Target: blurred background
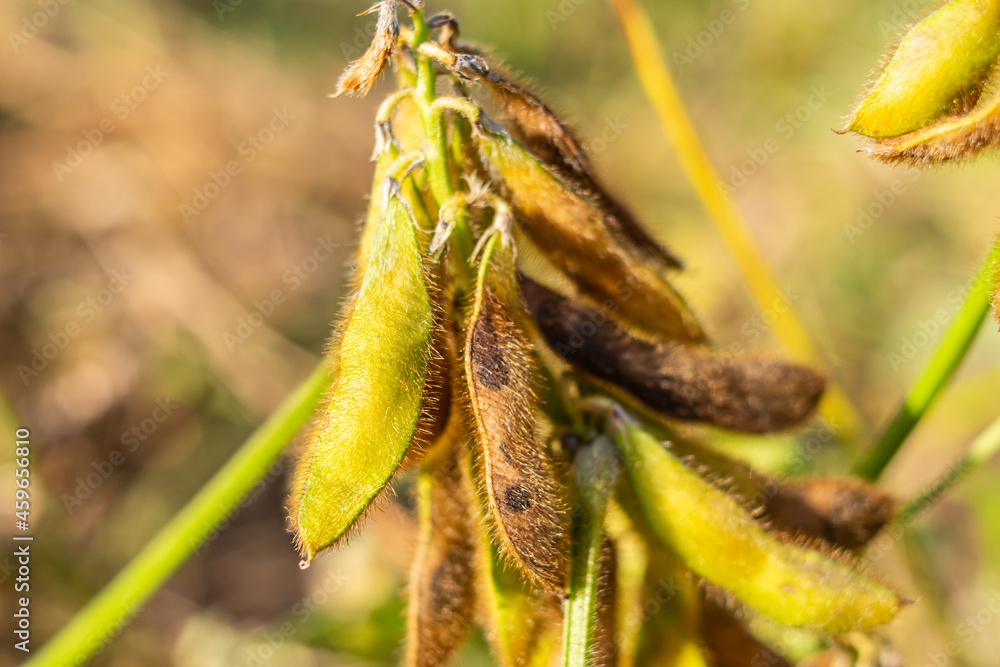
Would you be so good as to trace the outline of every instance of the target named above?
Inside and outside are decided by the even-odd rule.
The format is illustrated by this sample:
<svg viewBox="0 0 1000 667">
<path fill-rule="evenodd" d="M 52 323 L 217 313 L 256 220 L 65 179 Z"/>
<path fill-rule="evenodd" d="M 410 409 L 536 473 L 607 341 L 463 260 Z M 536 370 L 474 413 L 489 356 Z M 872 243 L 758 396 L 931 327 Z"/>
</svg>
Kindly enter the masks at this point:
<svg viewBox="0 0 1000 667">
<path fill-rule="evenodd" d="M 148 541 L 314 366 L 339 305 L 370 183 L 373 112 L 392 77 L 365 100 L 327 98 L 344 66 L 366 47 L 375 16 L 354 18 L 367 5 L 351 0 L 8 0 L 0 4 L 0 382 L 4 443 L 18 424 L 31 428 L 34 450 L 32 615 L 35 647 L 51 636 Z M 776 276 L 862 418 L 865 433 L 846 448 L 865 447 L 888 418 L 955 312 L 1000 224 L 1000 166 L 987 158 L 973 166 L 920 173 L 882 168 L 856 153 L 860 140 L 835 134 L 887 45 L 935 4 L 916 0 L 839 2 L 714 0 L 647 3 L 683 96 L 712 160 Z M 398 661 L 404 628 L 403 586 L 413 550 L 412 496 L 405 478 L 393 503 L 350 545 L 301 572 L 284 521 L 284 467 L 280 468 L 93 662 L 102 666 L 392 665 Z M 688 265 L 680 284 L 719 344 L 775 352 L 779 350 L 677 164 L 640 89 L 612 13 L 604 0 L 516 0 L 427 2 L 430 11 L 450 9 L 460 18 L 464 37 L 488 47 L 529 78 L 577 126 L 605 180 Z M 898 540 L 885 541 L 868 565 L 918 603 L 885 632 L 913 665 L 987 665 L 1000 653 L 1000 618 L 989 608 L 1000 596 L 1000 470 L 993 464 L 976 472 Z M 950 389 L 905 447 L 882 482 L 892 492 L 908 498 L 940 474 L 998 411 L 1000 337 L 991 321 Z M 819 421 L 798 436 L 740 441 L 727 446 L 777 471 L 795 448 L 830 441 Z M 18 664 L 11 633 L 12 574 L 3 568 L 0 664 Z M 819 474 L 844 470 L 849 460 L 834 444 L 811 462 Z M 0 498 L 13 498 L 13 449 L 5 444 L 0 459 Z M 462 665 L 490 664 L 482 640 L 474 637 L 461 656 Z M 0 537 L 8 545 L 14 519 L 5 499 Z M 961 649 L 955 658 L 942 653 L 950 641 Z"/>
</svg>

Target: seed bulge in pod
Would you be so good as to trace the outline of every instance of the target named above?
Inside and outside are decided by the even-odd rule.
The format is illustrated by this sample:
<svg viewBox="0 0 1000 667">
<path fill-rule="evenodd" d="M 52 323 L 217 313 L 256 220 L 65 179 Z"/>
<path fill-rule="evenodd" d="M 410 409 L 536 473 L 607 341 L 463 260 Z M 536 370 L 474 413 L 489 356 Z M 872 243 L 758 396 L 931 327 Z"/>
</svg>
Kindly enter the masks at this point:
<svg viewBox="0 0 1000 667">
<path fill-rule="evenodd" d="M 639 338 L 617 324 L 603 311 L 571 300 L 525 278 L 522 282 L 523 293 L 539 329 L 550 345 L 563 359 L 597 379 L 617 386 L 653 410 L 674 418 L 710 423 L 722 427 L 745 432 L 762 433 L 784 429 L 796 425 L 812 413 L 823 393 L 826 381 L 820 374 L 808 368 L 784 362 L 753 358 L 736 358 L 714 354 L 703 346 L 688 345 L 671 340 Z"/>
<path fill-rule="evenodd" d="M 864 576 L 849 565 L 818 551 L 790 544 L 769 533 L 756 523 L 737 501 L 690 470 L 651 435 L 633 424 L 620 426 L 616 435 L 641 514 L 653 535 L 681 559 L 684 565 L 700 576 L 730 592 L 750 606 L 782 624 L 837 634 L 876 627 L 892 620 L 905 604 L 893 590 Z"/>
<path fill-rule="evenodd" d="M 487 241 L 480 264 L 474 305 L 470 316 L 464 358 L 466 381 L 475 424 L 475 440 L 482 453 L 482 469 L 494 531 L 502 551 L 525 573 L 551 589 L 564 589 L 567 580 L 569 547 L 564 504 L 546 449 L 536 436 L 535 375 L 528 339 L 514 321 L 518 298 L 512 250 L 497 233 Z"/>
<path fill-rule="evenodd" d="M 686 342 L 703 342 L 705 334 L 684 300 L 642 254 L 621 243 L 609 226 L 605 213 L 594 200 L 576 193 L 573 187 L 552 173 L 527 150 L 511 138 L 484 127 L 476 135 L 485 164 L 513 206 L 523 230 L 554 265 L 572 279 L 579 289 L 600 303 L 612 304 L 622 317 L 647 332 Z"/>
<path fill-rule="evenodd" d="M 951 0 L 910 29 L 903 38 L 874 86 L 852 114 L 846 129 L 871 137 L 891 137 L 909 133 L 937 120 L 949 113 L 965 111 L 972 108 L 982 91 L 1000 53 L 1000 0 Z"/>
<path fill-rule="evenodd" d="M 474 608 L 475 545 L 473 540 L 468 507 L 473 502 L 463 481 L 463 464 L 459 451 L 464 448 L 465 427 L 461 418 L 450 419 L 449 428 L 442 440 L 429 452 L 422 465 L 418 480 L 418 501 L 420 524 L 420 539 L 417 556 L 411 575 L 406 656 L 406 667 L 437 667 L 448 663 L 462 642 L 470 626 Z"/>
<path fill-rule="evenodd" d="M 343 328 L 339 351 L 339 376 L 318 413 L 315 426 L 298 462 L 290 505 L 291 519 L 299 546 L 307 562 L 340 539 L 392 478 L 407 452 L 418 423 L 432 337 L 432 308 L 425 281 L 413 218 L 393 182 L 381 204 L 384 208 L 369 257 L 363 259 L 363 275 L 353 308 Z"/>
</svg>

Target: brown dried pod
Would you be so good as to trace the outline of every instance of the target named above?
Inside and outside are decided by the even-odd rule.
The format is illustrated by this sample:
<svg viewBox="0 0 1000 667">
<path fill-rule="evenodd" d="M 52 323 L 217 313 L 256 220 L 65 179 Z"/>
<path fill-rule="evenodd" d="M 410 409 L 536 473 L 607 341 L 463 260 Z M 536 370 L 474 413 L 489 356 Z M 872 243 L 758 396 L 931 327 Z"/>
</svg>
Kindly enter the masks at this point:
<svg viewBox="0 0 1000 667">
<path fill-rule="evenodd" d="M 381 0 L 364 14 L 378 11 L 378 18 L 373 40 L 363 56 L 348 67 L 338 81 L 335 97 L 343 94 L 364 96 L 369 92 L 390 61 L 399 37 L 399 26 L 397 21 L 395 0 Z"/>
<path fill-rule="evenodd" d="M 651 409 L 674 418 L 708 423 L 742 432 L 763 433 L 781 430 L 798 424 L 815 409 L 825 386 L 825 379 L 814 370 L 784 362 L 761 359 L 731 359 L 713 354 L 704 348 L 661 339 L 644 340 L 633 335 L 610 319 L 606 313 L 564 297 L 524 277 L 522 281 L 523 293 L 540 331 L 554 350 L 566 361 L 595 378 L 616 385 Z"/>
<path fill-rule="evenodd" d="M 498 69 L 491 61 L 488 70 L 478 72 L 481 81 L 508 116 L 507 126 L 518 140 L 546 164 L 556 169 L 563 178 L 573 185 L 577 194 L 592 199 L 605 214 L 605 221 L 618 240 L 655 263 L 674 268 L 681 268 L 681 262 L 648 234 L 627 208 L 609 194 L 596 177 L 588 157 L 581 143 L 567 124 L 558 117 L 550 107 L 529 89 Z"/>
<path fill-rule="evenodd" d="M 703 342 L 705 334 L 684 300 L 644 257 L 620 242 L 607 223 L 607 216 L 598 203 L 575 192 L 573 187 L 537 160 L 532 153 L 508 136 L 487 128 L 489 121 L 483 120 L 477 137 L 484 164 L 492 171 L 493 179 L 507 196 L 519 218 L 523 230 L 548 257 L 550 261 L 574 281 L 581 290 L 599 301 L 613 304 L 622 316 L 642 329 L 684 342 Z"/>
<path fill-rule="evenodd" d="M 496 233 L 486 243 L 478 276 L 475 302 L 470 316 L 464 358 L 466 380 L 475 426 L 475 442 L 482 452 L 482 468 L 495 535 L 503 553 L 528 575 L 553 590 L 563 590 L 567 581 L 569 546 L 564 505 L 546 449 L 537 437 L 534 387 L 535 377 L 529 342 L 515 322 L 513 314 L 518 307 L 516 279 L 511 248 Z"/>
<path fill-rule="evenodd" d="M 852 478 L 809 478 L 792 480 L 778 485 L 765 501 L 764 508 L 765 515 L 776 529 L 795 535 L 819 538 L 834 546 L 854 549 L 864 545 L 874 537 L 893 516 L 896 504 L 893 498 L 873 486 Z"/>
<path fill-rule="evenodd" d="M 409 667 L 438 667 L 447 663 L 453 656 L 469 629 L 474 609 L 475 546 L 467 508 L 474 502 L 463 482 L 463 459 L 460 453 L 464 446 L 465 429 L 461 419 L 453 419 L 446 437 L 430 451 L 422 466 L 418 482 L 420 525 L 420 543 L 411 575 L 407 641 L 405 665 Z"/>
</svg>

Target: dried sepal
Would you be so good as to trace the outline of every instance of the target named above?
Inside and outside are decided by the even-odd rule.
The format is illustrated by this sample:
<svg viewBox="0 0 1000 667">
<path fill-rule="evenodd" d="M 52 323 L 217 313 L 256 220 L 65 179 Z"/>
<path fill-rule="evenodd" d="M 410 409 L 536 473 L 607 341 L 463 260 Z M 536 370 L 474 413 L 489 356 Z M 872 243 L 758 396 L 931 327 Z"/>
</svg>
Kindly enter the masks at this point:
<svg viewBox="0 0 1000 667">
<path fill-rule="evenodd" d="M 825 387 L 825 379 L 813 370 L 789 363 L 756 358 L 735 358 L 713 354 L 705 348 L 657 338 L 641 338 L 630 333 L 602 311 L 569 299 L 525 278 L 522 282 L 523 293 L 538 327 L 551 347 L 566 361 L 597 379 L 617 386 L 651 409 L 673 418 L 703 422 L 739 431 L 761 433 L 781 430 L 798 424 L 814 410 Z"/>
<path fill-rule="evenodd" d="M 418 425 L 432 337 L 433 316 L 412 215 L 400 196 L 397 184 L 390 180 L 381 202 L 372 203 L 383 208 L 369 255 L 363 261 L 363 273 L 354 306 L 345 325 L 339 348 L 339 375 L 318 412 L 316 425 L 298 462 L 290 504 L 291 520 L 299 547 L 307 561 L 339 540 L 393 477 L 406 454 Z"/>
<path fill-rule="evenodd" d="M 902 164 L 914 166 L 927 166 L 957 161 L 970 160 L 984 151 L 995 149 L 1000 145 L 1000 94 L 967 114 L 948 116 L 937 122 L 900 136 L 874 140 L 861 150 L 876 160 L 890 164 Z"/>
<path fill-rule="evenodd" d="M 1000 0 L 951 0 L 910 29 L 903 38 L 874 86 L 854 111 L 848 122 L 847 129 L 874 138 L 892 137 L 910 133 L 935 121 L 950 113 L 971 108 L 981 92 L 1000 55 Z"/>
<path fill-rule="evenodd" d="M 379 12 L 373 40 L 361 58 L 349 65 L 338 81 L 334 97 L 344 94 L 364 96 L 369 92 L 390 62 L 398 40 L 400 31 L 396 14 L 396 0 L 383 0 L 364 13 Z"/>
<path fill-rule="evenodd" d="M 408 619 L 408 630 L 405 663 L 406 667 L 438 667 L 448 663 L 462 642 L 470 626 L 474 609 L 475 546 L 468 508 L 473 501 L 463 480 L 464 423 L 461 418 L 452 419 L 447 437 L 434 447 L 422 464 L 418 480 L 418 502 L 420 525 L 420 538 L 417 555 L 411 574 Z"/>
<path fill-rule="evenodd" d="M 534 387 L 535 377 L 529 342 L 513 318 L 519 306 L 512 249 L 497 232 L 485 244 L 476 286 L 475 301 L 470 315 L 464 355 L 465 375 L 475 426 L 475 442 L 482 452 L 482 468 L 491 516 L 500 548 L 524 573 L 554 590 L 562 590 L 566 584 L 569 549 L 564 505 L 546 449 L 537 437 Z"/>
<path fill-rule="evenodd" d="M 646 431 L 632 425 L 621 425 L 615 437 L 621 449 L 642 516 L 656 538 L 677 555 L 691 571 L 737 596 L 740 600 L 784 625 L 813 628 L 830 634 L 874 628 L 892 620 L 905 604 L 895 592 L 859 573 L 848 564 L 817 551 L 790 544 L 763 530 L 738 502 L 690 470 Z"/>
<path fill-rule="evenodd" d="M 505 134 L 483 127 L 477 136 L 484 163 L 492 173 L 493 179 L 514 208 L 524 231 L 553 264 L 573 280 L 581 290 L 600 302 L 612 303 L 620 314 L 640 328 L 682 341 L 700 342 L 705 340 L 705 334 L 685 302 L 663 277 L 640 255 L 621 243 L 610 229 L 605 214 L 596 202 L 575 192 L 573 187 L 548 169 L 524 147 Z"/>
</svg>

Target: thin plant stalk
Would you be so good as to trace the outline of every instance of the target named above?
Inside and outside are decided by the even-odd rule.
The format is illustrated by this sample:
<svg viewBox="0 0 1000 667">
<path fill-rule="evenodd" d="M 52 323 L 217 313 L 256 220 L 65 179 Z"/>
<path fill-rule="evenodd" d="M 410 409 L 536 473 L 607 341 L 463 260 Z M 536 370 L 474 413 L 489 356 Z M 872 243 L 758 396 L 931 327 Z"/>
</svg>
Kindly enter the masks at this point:
<svg viewBox="0 0 1000 667">
<path fill-rule="evenodd" d="M 856 474 L 868 481 L 877 481 L 900 449 L 905 440 L 931 407 L 964 358 L 988 314 L 990 309 L 990 287 L 995 269 L 1000 259 L 1000 245 L 996 245 L 985 260 L 976 279 L 957 315 L 930 359 L 913 382 L 895 416 L 872 449 L 855 467 Z"/>
<path fill-rule="evenodd" d="M 429 38 L 429 28 L 420 10 L 412 12 L 414 35 L 412 47 L 416 63 L 416 102 L 419 109 L 427 141 L 426 159 L 431 192 L 440 210 L 455 194 L 448 158 L 449 150 L 444 120 L 444 110 L 433 105 L 436 95 L 436 79 L 435 64 L 429 57 L 418 52 L 418 47 Z M 464 210 L 459 212 L 452 236 L 457 251 L 456 266 L 460 276 L 460 282 L 468 282 L 468 261 L 474 252 L 466 215 Z"/>
<path fill-rule="evenodd" d="M 311 417 L 318 401 L 330 380 L 330 365 L 325 359 L 280 407 L 251 435 L 231 458 L 113 580 L 78 613 L 66 626 L 26 663 L 24 667 L 74 667 L 83 663 L 94 655 L 114 632 L 129 623 L 142 606 L 203 543 L 259 481 L 296 433 Z"/>
<path fill-rule="evenodd" d="M 581 452 L 576 463 L 577 503 L 573 518 L 571 567 L 565 615 L 562 663 L 563 667 L 573 667 L 590 664 L 597 650 L 596 642 L 597 620 L 600 613 L 599 587 L 604 518 L 617 475 L 613 446 L 608 436 L 601 436 Z"/>
<path fill-rule="evenodd" d="M 781 288 L 769 270 L 740 214 L 720 188 L 720 182 L 698 138 L 668 69 L 661 56 L 661 49 L 647 14 L 634 0 L 609 0 L 621 26 L 642 85 L 659 118 L 663 131 L 676 153 L 686 175 L 724 243 L 746 281 L 751 295 L 760 311 L 770 310 L 775 313 L 774 332 L 784 347 L 805 358 L 820 361 L 820 353 L 790 305 L 784 313 L 774 312 L 774 305 L 783 299 Z M 841 389 L 835 385 L 830 385 L 820 409 L 830 423 L 839 427 L 837 435 L 849 442 L 859 431 L 860 423 L 855 410 Z"/>
<path fill-rule="evenodd" d="M 932 504 L 946 492 L 964 478 L 967 474 L 988 461 L 1000 450 L 1000 419 L 997 419 L 981 432 L 974 440 L 964 455 L 959 459 L 937 480 L 918 496 L 912 500 L 898 513 L 897 521 L 907 526 L 917 515 Z"/>
</svg>

